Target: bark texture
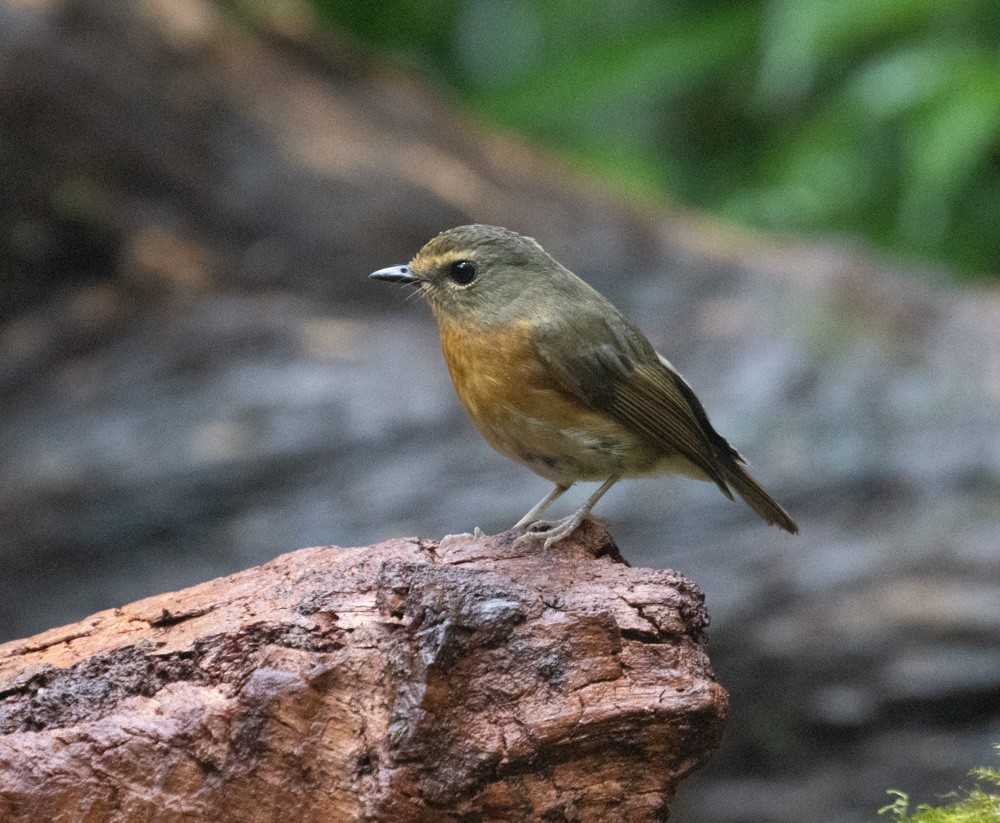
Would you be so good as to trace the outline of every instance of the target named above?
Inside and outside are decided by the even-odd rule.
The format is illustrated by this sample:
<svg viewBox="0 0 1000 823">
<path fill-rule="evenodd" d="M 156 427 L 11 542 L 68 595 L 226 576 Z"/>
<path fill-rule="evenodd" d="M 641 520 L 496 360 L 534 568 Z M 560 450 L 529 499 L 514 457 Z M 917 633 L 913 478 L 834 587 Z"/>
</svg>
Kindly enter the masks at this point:
<svg viewBox="0 0 1000 823">
<path fill-rule="evenodd" d="M 715 751 L 728 705 L 726 691 L 715 682 L 703 645 L 707 614 L 700 589 L 673 571 L 629 568 L 603 527 L 590 523 L 568 544 L 545 554 L 533 545 L 514 545 L 514 535 L 450 537 L 440 542 L 404 538 L 361 549 L 311 548 L 284 555 L 264 565 L 171 594 L 160 595 L 0 648 L 0 818 L 7 823 L 39 821 L 419 821 L 642 821 L 663 819 L 679 781 Z"/>
</svg>

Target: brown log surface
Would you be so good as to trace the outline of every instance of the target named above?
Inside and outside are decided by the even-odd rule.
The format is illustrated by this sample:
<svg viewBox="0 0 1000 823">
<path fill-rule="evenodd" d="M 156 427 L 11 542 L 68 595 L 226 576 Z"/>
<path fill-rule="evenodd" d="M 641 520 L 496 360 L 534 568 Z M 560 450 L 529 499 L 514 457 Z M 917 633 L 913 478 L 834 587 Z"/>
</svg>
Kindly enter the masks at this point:
<svg viewBox="0 0 1000 823">
<path fill-rule="evenodd" d="M 394 540 L 367 548 L 305 548 L 243 572 L 96 614 L 78 623 L 0 646 L 0 821 L 39 821 L 435 821 L 448 820 L 639 821 L 664 819 L 679 780 L 705 761 L 718 744 L 728 701 L 702 649 L 707 616 L 700 590 L 675 571 L 629 568 L 604 528 L 590 523 L 571 542 L 547 553 L 514 541 L 514 535 Z"/>
</svg>

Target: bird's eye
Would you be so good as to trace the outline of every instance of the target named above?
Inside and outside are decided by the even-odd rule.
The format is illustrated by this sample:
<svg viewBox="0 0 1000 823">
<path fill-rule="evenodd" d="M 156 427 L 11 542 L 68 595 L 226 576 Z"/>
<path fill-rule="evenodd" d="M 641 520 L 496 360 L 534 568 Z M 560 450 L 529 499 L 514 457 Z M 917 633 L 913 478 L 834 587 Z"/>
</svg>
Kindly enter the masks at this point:
<svg viewBox="0 0 1000 823">
<path fill-rule="evenodd" d="M 449 274 L 452 280 L 459 285 L 467 285 L 475 278 L 477 271 L 475 263 L 469 260 L 462 259 L 452 263 L 450 267 Z"/>
</svg>

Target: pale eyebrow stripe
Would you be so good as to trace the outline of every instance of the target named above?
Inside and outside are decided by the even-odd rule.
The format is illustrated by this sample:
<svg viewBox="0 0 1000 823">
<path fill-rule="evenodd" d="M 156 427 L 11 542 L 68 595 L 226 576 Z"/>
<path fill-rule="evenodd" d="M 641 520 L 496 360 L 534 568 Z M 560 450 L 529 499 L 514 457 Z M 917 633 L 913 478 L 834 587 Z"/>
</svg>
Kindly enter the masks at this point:
<svg viewBox="0 0 1000 823">
<path fill-rule="evenodd" d="M 469 255 L 458 251 L 451 251 L 443 253 L 435 254 L 431 256 L 424 256 L 418 255 L 411 263 L 423 266 L 428 266 L 434 268 L 440 267 L 459 260 L 468 259 Z"/>
</svg>

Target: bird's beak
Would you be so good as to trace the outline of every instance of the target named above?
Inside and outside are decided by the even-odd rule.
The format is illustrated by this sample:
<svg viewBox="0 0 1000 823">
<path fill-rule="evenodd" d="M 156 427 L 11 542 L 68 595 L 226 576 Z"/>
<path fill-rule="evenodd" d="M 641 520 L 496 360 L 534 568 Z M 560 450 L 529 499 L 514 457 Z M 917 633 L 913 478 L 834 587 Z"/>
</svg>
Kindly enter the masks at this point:
<svg viewBox="0 0 1000 823">
<path fill-rule="evenodd" d="M 374 279 L 407 284 L 412 284 L 422 282 L 423 278 L 416 276 L 408 265 L 398 265 L 381 269 L 370 274 L 369 277 Z"/>
</svg>

